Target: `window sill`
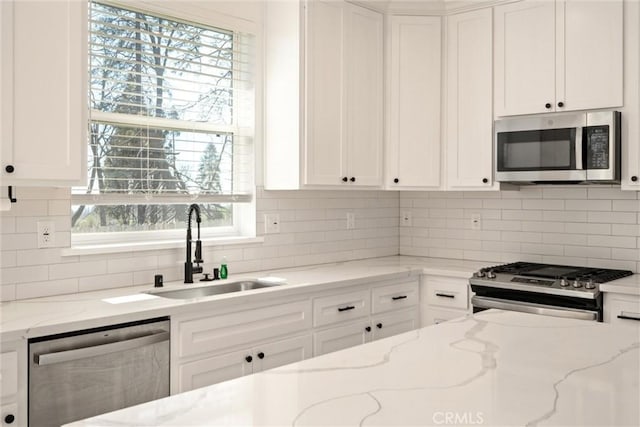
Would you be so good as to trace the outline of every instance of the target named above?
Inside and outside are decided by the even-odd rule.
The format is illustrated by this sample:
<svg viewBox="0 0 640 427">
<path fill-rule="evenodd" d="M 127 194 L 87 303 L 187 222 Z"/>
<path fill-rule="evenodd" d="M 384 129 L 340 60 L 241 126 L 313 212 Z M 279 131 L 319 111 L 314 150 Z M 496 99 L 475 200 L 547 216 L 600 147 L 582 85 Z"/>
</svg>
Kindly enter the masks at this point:
<svg viewBox="0 0 640 427">
<path fill-rule="evenodd" d="M 172 241 L 132 242 L 112 244 L 75 246 L 70 248 L 62 249 L 61 256 L 72 256 L 101 254 L 118 253 L 138 251 L 184 248 L 185 244 L 184 240 L 170 240 Z M 264 237 L 227 237 L 202 239 L 202 246 L 206 247 L 211 246 L 224 246 L 256 243 L 260 243 L 264 242 Z"/>
</svg>

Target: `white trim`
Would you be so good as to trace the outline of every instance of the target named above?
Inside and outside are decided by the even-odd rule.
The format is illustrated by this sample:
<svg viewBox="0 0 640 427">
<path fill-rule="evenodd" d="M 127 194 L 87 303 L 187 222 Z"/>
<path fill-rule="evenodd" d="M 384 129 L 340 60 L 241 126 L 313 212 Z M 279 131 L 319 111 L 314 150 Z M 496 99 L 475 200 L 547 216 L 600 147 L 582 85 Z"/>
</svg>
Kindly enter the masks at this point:
<svg viewBox="0 0 640 427">
<path fill-rule="evenodd" d="M 62 249 L 60 253 L 62 257 L 72 256 L 102 254 L 119 253 L 141 251 L 147 251 L 165 249 L 184 249 L 186 243 L 182 240 L 171 240 L 169 241 L 156 241 L 119 243 L 115 244 L 85 245 Z M 236 237 L 224 237 L 218 238 L 202 239 L 202 244 L 204 247 L 217 246 L 241 245 L 255 243 L 264 243 L 264 237 L 245 237 L 240 236 Z"/>
</svg>

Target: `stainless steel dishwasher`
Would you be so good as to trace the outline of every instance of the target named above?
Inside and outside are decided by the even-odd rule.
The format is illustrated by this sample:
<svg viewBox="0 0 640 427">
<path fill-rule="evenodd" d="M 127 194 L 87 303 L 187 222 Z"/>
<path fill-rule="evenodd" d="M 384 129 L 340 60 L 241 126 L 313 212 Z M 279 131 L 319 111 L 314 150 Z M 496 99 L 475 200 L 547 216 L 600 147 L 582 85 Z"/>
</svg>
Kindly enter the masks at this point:
<svg viewBox="0 0 640 427">
<path fill-rule="evenodd" d="M 29 340 L 29 426 L 56 426 L 167 396 L 169 395 L 170 323 L 167 318 L 162 318 L 33 339 Z"/>
</svg>

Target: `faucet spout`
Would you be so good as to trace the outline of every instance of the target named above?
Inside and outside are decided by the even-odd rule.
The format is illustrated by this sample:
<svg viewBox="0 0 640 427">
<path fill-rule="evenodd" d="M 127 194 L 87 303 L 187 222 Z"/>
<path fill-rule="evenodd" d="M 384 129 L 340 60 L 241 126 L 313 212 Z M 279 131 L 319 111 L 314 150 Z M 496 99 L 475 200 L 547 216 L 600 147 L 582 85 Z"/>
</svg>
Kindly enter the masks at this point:
<svg viewBox="0 0 640 427">
<path fill-rule="evenodd" d="M 202 273 L 203 267 L 199 264 L 203 263 L 202 256 L 202 250 L 200 236 L 200 227 L 201 219 L 199 206 L 196 203 L 189 206 L 187 223 L 186 244 L 186 260 L 184 266 L 184 283 L 193 283 L 193 273 Z M 194 211 L 196 215 L 197 235 L 195 254 L 195 259 L 192 261 L 192 245 L 193 241 L 192 238 L 191 219 Z M 196 265 L 192 264 L 195 262 Z"/>
</svg>

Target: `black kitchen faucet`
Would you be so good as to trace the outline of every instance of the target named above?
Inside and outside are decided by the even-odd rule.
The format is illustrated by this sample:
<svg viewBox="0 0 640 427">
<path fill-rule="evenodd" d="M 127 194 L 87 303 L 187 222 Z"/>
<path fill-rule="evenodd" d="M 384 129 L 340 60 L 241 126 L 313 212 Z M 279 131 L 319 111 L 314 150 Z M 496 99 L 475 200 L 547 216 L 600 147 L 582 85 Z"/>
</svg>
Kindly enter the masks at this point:
<svg viewBox="0 0 640 427">
<path fill-rule="evenodd" d="M 201 219 L 199 206 L 196 204 L 191 204 L 188 211 L 186 245 L 186 254 L 184 283 L 193 283 L 193 273 L 203 273 L 203 267 L 199 264 L 203 263 L 202 256 L 202 249 L 200 237 L 200 227 Z M 197 232 L 197 236 L 195 254 L 195 258 L 192 262 L 191 249 L 192 244 L 191 221 L 193 211 L 196 213 Z M 195 262 L 196 265 L 192 264 Z"/>
</svg>

